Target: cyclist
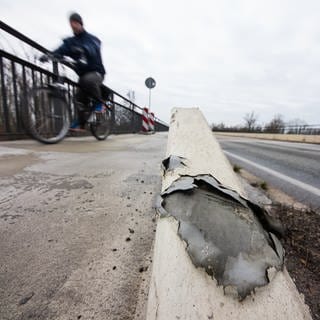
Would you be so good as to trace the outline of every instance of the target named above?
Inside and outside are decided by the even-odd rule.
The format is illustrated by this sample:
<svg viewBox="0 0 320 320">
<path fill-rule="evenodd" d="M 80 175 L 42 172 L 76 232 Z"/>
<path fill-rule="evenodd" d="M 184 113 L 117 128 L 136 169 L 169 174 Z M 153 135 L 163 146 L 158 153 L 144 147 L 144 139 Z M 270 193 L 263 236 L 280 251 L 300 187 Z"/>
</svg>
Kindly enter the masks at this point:
<svg viewBox="0 0 320 320">
<path fill-rule="evenodd" d="M 88 109 L 88 92 L 97 102 L 96 111 L 101 111 L 102 105 L 97 101 L 102 100 L 101 93 L 101 86 L 106 72 L 102 62 L 101 53 L 101 41 L 96 37 L 84 30 L 82 17 L 77 13 L 72 13 L 69 18 L 70 26 L 75 36 L 64 39 L 63 43 L 60 47 L 53 51 L 53 55 L 58 56 L 66 56 L 70 57 L 76 61 L 75 70 L 79 77 L 78 85 L 79 85 L 76 96 L 76 105 L 78 113 L 78 121 L 76 121 L 71 125 L 70 130 L 79 131 L 83 131 L 87 119 Z M 46 60 L 43 56 L 42 61 Z"/>
</svg>

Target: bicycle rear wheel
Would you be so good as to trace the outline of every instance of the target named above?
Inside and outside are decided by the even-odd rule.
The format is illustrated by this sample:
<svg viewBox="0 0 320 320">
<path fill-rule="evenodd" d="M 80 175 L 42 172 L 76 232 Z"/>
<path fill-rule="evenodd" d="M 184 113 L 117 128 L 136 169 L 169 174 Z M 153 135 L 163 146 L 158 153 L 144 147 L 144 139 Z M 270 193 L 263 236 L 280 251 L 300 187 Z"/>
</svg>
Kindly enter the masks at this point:
<svg viewBox="0 0 320 320">
<path fill-rule="evenodd" d="M 108 109 L 102 112 L 95 112 L 94 115 L 94 120 L 90 125 L 90 130 L 93 136 L 98 140 L 104 140 L 107 138 L 111 131 L 112 119 L 111 115 L 111 111 Z"/>
<path fill-rule="evenodd" d="M 62 140 L 68 132 L 70 123 L 70 116 L 67 102 L 62 92 L 51 88 L 43 87 L 32 89 L 32 91 L 27 95 L 24 111 L 24 124 L 26 129 L 31 136 L 42 143 L 53 144 Z"/>
</svg>

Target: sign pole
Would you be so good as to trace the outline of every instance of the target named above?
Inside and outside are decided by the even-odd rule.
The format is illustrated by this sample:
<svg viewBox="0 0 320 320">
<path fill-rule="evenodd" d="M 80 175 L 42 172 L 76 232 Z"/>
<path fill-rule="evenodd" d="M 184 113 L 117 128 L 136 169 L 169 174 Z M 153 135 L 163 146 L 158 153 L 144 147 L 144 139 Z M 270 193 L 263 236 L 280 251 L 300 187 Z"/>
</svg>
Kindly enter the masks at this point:
<svg viewBox="0 0 320 320">
<path fill-rule="evenodd" d="M 145 82 L 146 87 L 149 89 L 149 114 L 148 116 L 152 124 L 152 129 L 151 129 L 154 133 L 154 115 L 152 115 L 150 111 L 151 111 L 151 89 L 155 88 L 156 84 L 156 81 L 151 77 L 150 77 L 146 79 Z"/>
<path fill-rule="evenodd" d="M 156 81 L 151 77 L 150 77 L 146 79 L 145 82 L 146 87 L 149 89 L 149 109 L 151 109 L 151 89 L 155 88 L 156 84 Z"/>
</svg>

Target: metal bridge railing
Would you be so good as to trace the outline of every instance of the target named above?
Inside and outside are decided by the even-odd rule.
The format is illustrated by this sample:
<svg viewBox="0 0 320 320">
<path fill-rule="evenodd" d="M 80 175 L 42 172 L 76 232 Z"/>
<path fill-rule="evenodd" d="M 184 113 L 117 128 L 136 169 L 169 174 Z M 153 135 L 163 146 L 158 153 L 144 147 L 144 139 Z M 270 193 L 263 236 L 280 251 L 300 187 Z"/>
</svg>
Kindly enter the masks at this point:
<svg viewBox="0 0 320 320">
<path fill-rule="evenodd" d="M 8 52 L 0 48 L 0 139 L 7 139 L 25 136 L 25 132 L 22 119 L 22 99 L 25 99 L 25 95 L 26 89 L 54 82 L 55 76 L 52 72 L 41 67 L 14 54 Z M 141 118 L 142 108 L 120 94 L 108 87 L 111 93 L 111 99 L 114 105 L 113 120 L 113 133 L 134 133 L 140 131 L 142 122 Z M 42 53 L 50 53 L 48 50 L 33 40 L 1 21 L 0 22 L 0 29 L 22 42 Z M 67 93 L 68 101 L 73 117 L 75 116 L 74 96 L 76 91 L 77 83 L 64 76 L 64 82 L 67 88 Z M 156 117 L 155 122 L 156 131 L 168 131 L 168 125 Z M 54 64 L 52 68 L 58 67 Z"/>
</svg>

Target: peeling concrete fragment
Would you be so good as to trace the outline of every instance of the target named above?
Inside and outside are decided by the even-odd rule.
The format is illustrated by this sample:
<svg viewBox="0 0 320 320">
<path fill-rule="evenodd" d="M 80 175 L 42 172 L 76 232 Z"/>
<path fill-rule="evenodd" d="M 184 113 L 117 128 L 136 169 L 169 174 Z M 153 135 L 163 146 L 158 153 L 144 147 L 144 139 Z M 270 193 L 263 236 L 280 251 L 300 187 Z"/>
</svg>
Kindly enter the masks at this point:
<svg viewBox="0 0 320 320">
<path fill-rule="evenodd" d="M 160 217 L 164 217 L 168 215 L 169 215 L 167 211 L 163 208 L 162 204 L 164 200 L 161 196 L 157 196 L 155 202 L 155 208 L 157 212 L 160 216 Z"/>
<path fill-rule="evenodd" d="M 169 188 L 162 194 L 163 196 L 169 194 L 170 194 L 176 191 L 184 191 L 191 190 L 198 187 L 197 186 L 197 185 L 192 182 L 194 182 L 194 178 L 186 176 L 184 176 L 179 179 L 173 182 Z"/>
<path fill-rule="evenodd" d="M 186 166 L 186 165 L 183 160 L 186 160 L 182 157 L 180 157 L 178 156 L 173 155 L 163 160 L 162 165 L 164 171 L 172 171 L 177 168 Z"/>
<path fill-rule="evenodd" d="M 225 292 L 236 292 L 239 300 L 243 299 L 255 289 L 268 283 L 267 270 L 273 267 L 277 270 L 282 269 L 284 251 L 278 239 L 273 233 L 269 232 L 270 224 L 263 224 L 267 219 L 261 216 L 265 214 L 261 208 L 240 196 L 234 191 L 226 188 L 210 175 L 201 175 L 196 177 L 184 176 L 173 182 L 171 186 L 162 193 L 162 198 L 158 199 L 157 206 L 159 214 L 166 216 L 171 215 L 179 221 L 178 235 L 187 243 L 187 251 L 195 266 L 204 268 L 209 275 L 214 277 L 218 283 L 225 288 Z"/>
<path fill-rule="evenodd" d="M 255 213 L 260 222 L 264 227 L 266 230 L 275 234 L 280 237 L 283 237 L 285 233 L 285 229 L 284 228 L 280 221 L 280 220 L 277 219 L 272 217 L 268 212 L 268 211 L 257 204 L 247 200 L 247 202 L 249 206 Z"/>
<path fill-rule="evenodd" d="M 201 181 L 205 182 L 209 185 L 213 187 L 218 190 L 224 194 L 224 196 L 228 196 L 230 197 L 241 204 L 245 207 L 247 207 L 247 204 L 245 200 L 235 191 L 225 187 L 219 183 L 220 182 L 213 177 L 209 175 L 199 175 L 193 178 L 195 179 L 193 180 L 202 182 Z"/>
<path fill-rule="evenodd" d="M 277 272 L 277 271 L 274 267 L 272 267 L 267 270 L 267 276 L 270 283 L 275 277 Z"/>
<path fill-rule="evenodd" d="M 281 243 L 278 239 L 274 234 L 270 232 L 271 233 L 269 233 L 274 245 L 275 250 L 279 258 L 282 259 L 284 258 L 285 252 L 283 247 Z"/>
</svg>

